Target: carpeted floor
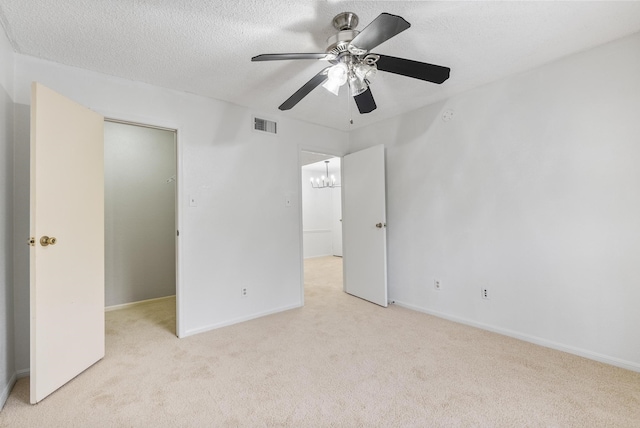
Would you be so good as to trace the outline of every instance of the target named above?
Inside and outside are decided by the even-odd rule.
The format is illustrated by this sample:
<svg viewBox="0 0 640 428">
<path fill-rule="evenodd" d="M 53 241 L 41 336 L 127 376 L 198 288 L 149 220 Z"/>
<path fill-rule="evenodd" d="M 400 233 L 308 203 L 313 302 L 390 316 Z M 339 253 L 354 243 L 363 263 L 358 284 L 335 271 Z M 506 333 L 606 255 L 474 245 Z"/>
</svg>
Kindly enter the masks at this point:
<svg viewBox="0 0 640 428">
<path fill-rule="evenodd" d="M 176 339 L 173 299 L 107 313 L 107 357 L 36 406 L 28 405 L 28 378 L 19 380 L 0 415 L 0 427 L 183 427 L 244 426 L 437 427 L 640 427 L 640 373 L 632 372 L 394 306 L 385 309 L 341 292 L 341 259 L 328 257 L 309 260 L 305 267 L 305 307 L 182 339 Z"/>
</svg>

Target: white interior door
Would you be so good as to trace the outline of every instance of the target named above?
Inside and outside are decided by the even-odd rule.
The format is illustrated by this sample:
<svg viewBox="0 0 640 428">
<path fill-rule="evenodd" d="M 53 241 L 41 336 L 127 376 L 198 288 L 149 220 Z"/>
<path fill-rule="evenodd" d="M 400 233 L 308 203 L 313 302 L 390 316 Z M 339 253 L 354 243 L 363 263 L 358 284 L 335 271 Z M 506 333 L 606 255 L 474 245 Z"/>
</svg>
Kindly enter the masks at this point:
<svg viewBox="0 0 640 428">
<path fill-rule="evenodd" d="M 342 193 L 340 187 L 331 188 L 332 206 L 332 243 L 333 255 L 341 257 L 343 256 L 342 245 Z"/>
<path fill-rule="evenodd" d="M 37 403 L 103 357 L 104 352 L 104 184 L 103 117 L 35 82 L 32 86 L 31 123 L 31 165 L 30 202 L 31 206 L 30 297 L 30 402 Z M 47 245 L 45 237 L 56 239 Z"/>
<path fill-rule="evenodd" d="M 386 237 L 385 165 L 384 160 L 384 145 L 380 145 L 347 155 L 343 159 L 342 181 L 343 203 L 343 242 L 344 264 L 344 289 L 348 293 L 385 307 L 387 306 Z"/>
</svg>

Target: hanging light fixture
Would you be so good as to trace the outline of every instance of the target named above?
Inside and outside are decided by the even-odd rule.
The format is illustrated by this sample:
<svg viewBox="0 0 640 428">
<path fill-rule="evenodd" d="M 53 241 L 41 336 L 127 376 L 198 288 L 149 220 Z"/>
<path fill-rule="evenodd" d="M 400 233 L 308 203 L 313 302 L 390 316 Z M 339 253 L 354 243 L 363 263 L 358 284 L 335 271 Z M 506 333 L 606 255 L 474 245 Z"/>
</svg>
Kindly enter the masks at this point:
<svg viewBox="0 0 640 428">
<path fill-rule="evenodd" d="M 366 91 L 368 87 L 367 83 L 364 79 L 360 79 L 356 74 L 350 74 L 348 82 L 349 82 L 350 96 L 356 96 Z"/>
<path fill-rule="evenodd" d="M 326 175 L 322 175 L 320 178 L 315 178 L 311 177 L 310 182 L 313 188 L 319 189 L 324 188 L 328 188 L 341 187 L 336 181 L 335 175 L 330 175 L 329 177 L 328 168 L 329 160 L 325 160 Z"/>
<path fill-rule="evenodd" d="M 344 63 L 338 63 L 329 69 L 327 73 L 328 79 L 322 86 L 337 96 L 339 92 L 339 88 L 346 83 L 349 74 L 349 70 L 348 66 Z"/>
<path fill-rule="evenodd" d="M 376 63 L 379 59 L 379 55 L 371 54 L 356 60 L 350 59 L 345 62 L 340 62 L 331 67 L 327 72 L 328 79 L 322 86 L 335 95 L 339 96 L 339 88 L 348 82 L 351 96 L 356 96 L 366 91 L 376 75 L 377 71 Z"/>
</svg>

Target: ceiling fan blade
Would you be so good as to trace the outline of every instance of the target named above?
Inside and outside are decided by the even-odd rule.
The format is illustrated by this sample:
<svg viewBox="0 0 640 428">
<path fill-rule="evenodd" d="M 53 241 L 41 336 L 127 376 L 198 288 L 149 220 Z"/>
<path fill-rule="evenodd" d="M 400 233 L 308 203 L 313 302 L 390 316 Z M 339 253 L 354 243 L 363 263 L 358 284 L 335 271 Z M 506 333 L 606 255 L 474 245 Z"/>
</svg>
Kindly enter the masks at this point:
<svg viewBox="0 0 640 428">
<path fill-rule="evenodd" d="M 290 60 L 304 59 L 308 59 L 327 60 L 335 59 L 335 55 L 331 54 L 323 53 L 282 53 L 280 54 L 263 54 L 252 57 L 250 60 L 254 62 L 259 61 Z"/>
<path fill-rule="evenodd" d="M 369 87 L 365 92 L 353 97 L 361 114 L 369 113 L 377 108 L 376 104 Z"/>
<path fill-rule="evenodd" d="M 281 105 L 278 108 L 281 110 L 288 110 L 292 108 L 307 95 L 314 89 L 328 79 L 327 72 L 330 67 L 327 67 L 321 71 L 299 89 Z"/>
<path fill-rule="evenodd" d="M 360 55 L 364 54 L 387 40 L 407 29 L 411 26 L 406 20 L 399 16 L 386 13 L 382 13 L 356 36 L 351 42 L 349 47 L 349 51 L 355 54 Z"/>
<path fill-rule="evenodd" d="M 379 55 L 379 59 L 376 63 L 378 70 L 389 72 L 430 82 L 440 84 L 447 80 L 450 75 L 450 68 L 406 59 L 382 55 Z"/>
</svg>

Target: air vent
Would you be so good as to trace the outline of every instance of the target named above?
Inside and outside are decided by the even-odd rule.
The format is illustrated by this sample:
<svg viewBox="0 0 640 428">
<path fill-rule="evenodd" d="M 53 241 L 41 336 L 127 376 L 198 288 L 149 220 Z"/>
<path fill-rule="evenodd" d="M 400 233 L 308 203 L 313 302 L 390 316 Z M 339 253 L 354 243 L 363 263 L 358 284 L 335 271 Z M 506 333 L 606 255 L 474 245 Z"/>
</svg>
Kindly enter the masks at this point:
<svg viewBox="0 0 640 428">
<path fill-rule="evenodd" d="M 258 131 L 267 132 L 273 134 L 277 134 L 277 124 L 275 121 L 271 121 L 264 119 L 259 118 L 254 116 L 254 130 Z"/>
</svg>

